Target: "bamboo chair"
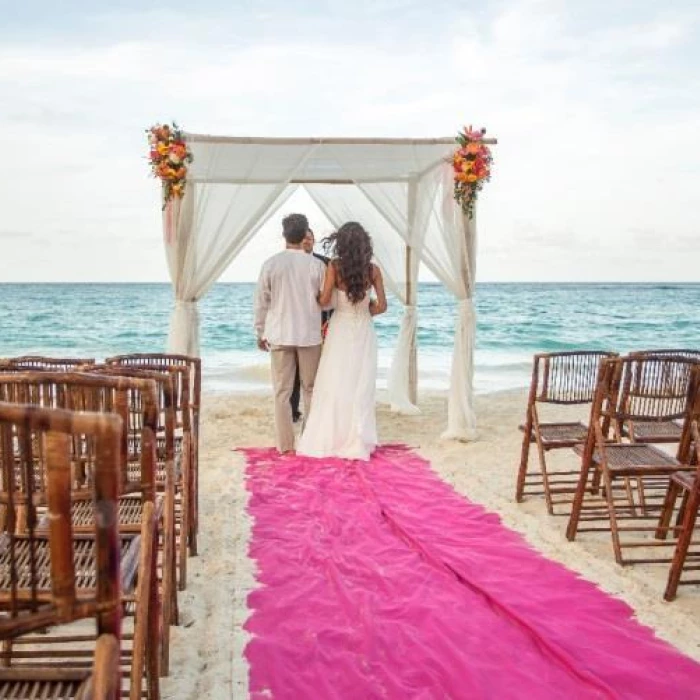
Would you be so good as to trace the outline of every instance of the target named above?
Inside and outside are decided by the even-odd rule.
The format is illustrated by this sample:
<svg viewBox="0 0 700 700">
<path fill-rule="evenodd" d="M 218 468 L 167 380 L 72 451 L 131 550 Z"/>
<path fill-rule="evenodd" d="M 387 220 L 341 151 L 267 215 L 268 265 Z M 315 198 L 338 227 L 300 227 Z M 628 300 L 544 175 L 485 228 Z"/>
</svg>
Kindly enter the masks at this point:
<svg viewBox="0 0 700 700">
<path fill-rule="evenodd" d="M 186 540 L 176 531 L 175 502 L 175 486 L 176 480 L 174 439 L 175 433 L 175 388 L 178 371 L 175 367 L 166 372 L 158 372 L 132 367 L 122 367 L 110 365 L 94 365 L 88 369 L 99 376 L 127 377 L 154 381 L 157 387 L 158 404 L 156 434 L 164 437 L 156 450 L 155 479 L 156 491 L 163 494 L 164 540 L 161 547 L 162 561 L 162 581 L 169 581 L 169 585 L 163 585 L 163 623 L 178 624 L 178 611 L 176 570 L 178 557 L 181 563 L 187 559 Z M 130 473 L 139 468 L 143 422 L 143 412 L 137 402 L 132 401 L 130 405 L 128 445 L 128 460 Z M 169 629 L 164 627 L 161 638 L 161 673 L 166 677 L 169 673 Z"/>
<path fill-rule="evenodd" d="M 137 367 L 159 371 L 166 371 L 171 367 L 187 368 L 187 373 L 177 385 L 176 394 L 177 403 L 176 418 L 176 452 L 181 455 L 185 437 L 190 434 L 189 462 L 190 466 L 188 495 L 189 503 L 189 511 L 187 515 L 188 527 L 188 543 L 190 555 L 196 556 L 197 550 L 199 483 L 199 433 L 201 398 L 201 359 L 185 355 L 158 353 L 122 355 L 107 358 L 106 364 Z"/>
<path fill-rule="evenodd" d="M 689 359 L 629 356 L 605 361 L 593 405 L 591 425 L 585 445 L 573 449 L 582 456 L 580 476 L 567 529 L 567 539 L 574 540 L 578 532 L 610 532 L 616 561 L 620 564 L 669 562 L 668 558 L 651 557 L 631 558 L 623 554 L 627 549 L 664 547 L 671 544 L 659 538 L 659 518 L 671 475 L 675 471 L 689 471 L 690 431 L 697 409 L 694 395 L 699 367 Z M 634 421 L 661 422 L 680 416 L 684 418 L 683 432 L 675 458 L 657 447 L 647 444 L 624 443 L 621 426 Z M 588 479 L 593 471 L 603 483 L 602 492 L 590 492 Z M 605 424 L 612 424 L 614 431 L 614 443 L 605 436 Z M 656 539 L 648 537 L 649 533 L 656 533 Z M 604 525 L 594 525 L 602 520 Z"/>
<path fill-rule="evenodd" d="M 14 371 L 33 370 L 64 371 L 78 371 L 80 367 L 96 363 L 94 358 L 60 358 L 40 356 L 27 356 L 8 358 L 5 367 Z"/>
<path fill-rule="evenodd" d="M 591 404 L 595 392 L 600 365 L 604 359 L 616 356 L 615 353 L 600 351 L 575 351 L 558 353 L 538 354 L 534 356 L 532 376 L 525 421 L 520 430 L 524 432 L 516 488 L 516 501 L 521 503 L 526 495 L 544 495 L 548 512 L 554 516 L 556 506 L 570 504 L 578 482 L 579 470 L 549 470 L 545 455 L 552 450 L 568 448 L 585 443 L 589 427 L 582 422 L 541 422 L 540 409 L 545 406 L 582 405 Z M 528 473 L 530 447 L 534 444 L 537 448 L 540 469 L 540 473 Z"/>
<path fill-rule="evenodd" d="M 120 469 L 119 530 L 125 541 L 136 547 L 130 558 L 138 564 L 138 539 L 149 522 L 145 512 L 154 514 L 153 534 L 156 548 L 160 533 L 159 523 L 163 521 L 163 539 L 172 546 L 175 532 L 165 530 L 167 523 L 162 499 L 156 499 L 155 482 L 155 435 L 157 423 L 157 401 L 156 386 L 153 380 L 79 373 L 39 371 L 13 374 L 0 374 L 0 400 L 43 407 L 114 414 L 122 418 L 122 432 L 120 438 Z M 124 598 L 128 610 L 136 615 L 135 639 L 145 635 L 147 657 L 157 656 L 162 639 L 167 645 L 171 610 L 169 603 L 174 595 L 174 561 L 164 559 L 163 588 L 163 613 L 159 621 L 158 609 L 156 559 L 152 561 L 153 571 L 143 572 L 142 566 L 150 566 L 151 558 L 138 565 L 138 575 L 152 581 L 157 594 L 152 626 L 142 628 L 146 623 L 140 611 L 145 603 L 136 594 L 133 587 L 126 589 Z M 90 507 L 91 489 L 91 443 L 83 437 L 73 440 L 73 486 L 71 511 L 74 530 L 89 539 L 94 531 L 94 515 Z M 23 516 L 30 502 L 40 505 L 45 502 L 44 480 L 41 468 L 41 460 L 37 460 L 34 478 L 31 483 L 22 483 L 14 497 L 19 515 L 18 521 L 6 524 L 8 528 L 22 533 L 27 524 Z M 142 414 L 138 422 L 141 432 L 139 468 L 134 470 L 127 459 L 130 424 L 134 423 L 134 404 Z M 7 485 L 0 494 L 0 505 L 7 502 Z M 149 680 L 149 698 L 158 690 Z M 157 660 L 149 668 L 158 672 Z"/>
<path fill-rule="evenodd" d="M 95 700 L 112 700 L 120 695 L 120 650 L 121 628 L 120 557 L 122 547 L 116 527 L 121 425 L 120 417 L 87 413 L 80 414 L 0 403 L 0 458 L 5 468 L 18 469 L 26 481 L 32 481 L 37 457 L 45 466 L 48 519 L 48 537 L 35 529 L 39 519 L 37 510 L 30 499 L 27 534 L 18 535 L 11 530 L 3 533 L 0 548 L 0 637 L 3 641 L 0 669 L 0 698 L 91 698 Z M 71 517 L 71 443 L 73 438 L 87 436 L 94 447 L 93 507 L 98 515 L 87 559 L 84 543 L 73 529 Z M 38 643 L 50 647 L 50 641 L 64 640 L 68 624 L 95 617 L 97 637 L 90 635 L 78 663 L 36 648 Z M 14 503 L 10 497 L 11 520 Z M 32 453 L 35 444 L 39 454 Z"/>
<path fill-rule="evenodd" d="M 635 422 L 623 428 L 625 436 L 629 437 L 630 441 L 639 443 L 662 444 L 676 444 L 680 441 L 682 433 L 682 423 L 676 419 L 665 422 Z M 636 356 L 649 357 L 681 357 L 700 363 L 700 350 L 680 349 L 658 349 L 632 353 Z"/>
<path fill-rule="evenodd" d="M 681 496 L 681 506 L 678 513 L 678 521 L 676 529 L 677 540 L 664 595 L 665 600 L 670 601 L 675 599 L 679 585 L 700 584 L 700 578 L 682 580 L 683 572 L 700 571 L 700 540 L 694 542 L 695 528 L 700 507 L 700 431 L 697 421 L 693 421 L 691 432 L 694 445 L 694 461 L 697 466 L 695 473 L 677 472 L 672 475 L 659 524 L 658 537 L 663 538 L 668 531 L 678 497 Z M 700 391 L 696 392 L 696 401 L 700 403 Z M 694 544 L 698 546 L 691 550 Z M 699 406 L 696 413 L 700 413 Z"/>
</svg>

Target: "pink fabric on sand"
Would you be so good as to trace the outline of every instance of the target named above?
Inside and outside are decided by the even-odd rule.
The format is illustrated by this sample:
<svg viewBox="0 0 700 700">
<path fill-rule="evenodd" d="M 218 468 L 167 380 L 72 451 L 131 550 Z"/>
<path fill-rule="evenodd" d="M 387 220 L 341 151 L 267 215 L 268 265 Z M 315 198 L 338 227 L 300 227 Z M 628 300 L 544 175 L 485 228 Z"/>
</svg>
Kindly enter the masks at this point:
<svg viewBox="0 0 700 700">
<path fill-rule="evenodd" d="M 368 462 L 278 456 L 274 450 L 246 450 L 250 513 L 254 518 L 250 555 L 257 563 L 260 588 L 249 594 L 250 617 L 245 627 L 253 636 L 245 651 L 250 667 L 250 697 L 282 700 L 490 698 L 700 698 L 700 666 L 654 636 L 653 632 L 632 619 L 632 609 L 560 565 L 541 556 L 491 514 L 455 493 L 424 461 L 404 447 L 381 447 Z"/>
</svg>

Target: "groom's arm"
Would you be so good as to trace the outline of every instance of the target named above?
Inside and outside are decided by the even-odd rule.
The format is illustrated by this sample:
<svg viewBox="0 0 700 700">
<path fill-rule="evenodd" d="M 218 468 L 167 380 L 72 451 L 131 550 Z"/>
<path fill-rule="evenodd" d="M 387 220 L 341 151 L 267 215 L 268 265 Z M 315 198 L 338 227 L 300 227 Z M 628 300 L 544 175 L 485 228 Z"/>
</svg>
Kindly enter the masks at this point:
<svg viewBox="0 0 700 700">
<path fill-rule="evenodd" d="M 256 288 L 254 303 L 254 325 L 256 333 L 258 347 L 263 350 L 268 350 L 269 346 L 266 339 L 264 338 L 266 318 L 270 307 L 271 299 L 271 284 L 267 265 L 263 265 Z"/>
</svg>

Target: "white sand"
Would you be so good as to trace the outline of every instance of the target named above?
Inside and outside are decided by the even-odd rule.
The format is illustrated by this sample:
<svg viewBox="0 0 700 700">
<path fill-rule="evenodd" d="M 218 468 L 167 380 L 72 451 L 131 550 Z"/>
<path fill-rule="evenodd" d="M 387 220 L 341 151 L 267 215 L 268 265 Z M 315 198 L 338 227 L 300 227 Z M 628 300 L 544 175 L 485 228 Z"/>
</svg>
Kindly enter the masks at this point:
<svg viewBox="0 0 700 700">
<path fill-rule="evenodd" d="M 242 654 L 248 637 L 242 627 L 247 618 L 246 595 L 255 586 L 253 566 L 246 556 L 251 524 L 245 513 L 247 496 L 243 482 L 244 458 L 230 450 L 237 446 L 270 446 L 273 442 L 271 398 L 263 395 L 204 396 L 200 465 L 201 492 L 199 557 L 189 560 L 188 589 L 180 596 L 183 625 L 173 630 L 170 678 L 162 680 L 164 698 L 247 698 L 247 668 Z M 609 536 L 584 533 L 572 544 L 565 539 L 566 518 L 547 516 L 542 499 L 536 498 L 516 505 L 513 496 L 522 435 L 516 428 L 524 413 L 526 396 L 522 390 L 477 397 L 480 440 L 469 444 L 440 441 L 439 435 L 445 423 L 446 400 L 437 394 L 422 396 L 420 417 L 396 416 L 383 407 L 379 411 L 380 441 L 407 443 L 416 448 L 457 491 L 500 515 L 506 525 L 523 534 L 530 544 L 551 559 L 557 560 L 627 602 L 636 612 L 638 619 L 686 654 L 700 661 L 700 586 L 682 586 L 676 601 L 667 604 L 662 599 L 667 573 L 667 565 L 637 565 L 623 568 L 614 563 Z M 554 459 L 575 460 L 573 453 L 563 451 Z M 570 417 L 579 417 L 578 410 L 568 410 Z"/>
</svg>

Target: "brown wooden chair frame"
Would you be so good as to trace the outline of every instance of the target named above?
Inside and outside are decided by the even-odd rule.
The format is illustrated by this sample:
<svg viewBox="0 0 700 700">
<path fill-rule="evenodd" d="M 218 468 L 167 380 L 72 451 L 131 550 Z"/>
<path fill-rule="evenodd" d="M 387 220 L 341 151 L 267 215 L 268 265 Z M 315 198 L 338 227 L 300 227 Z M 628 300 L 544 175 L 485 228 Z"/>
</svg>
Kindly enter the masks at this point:
<svg viewBox="0 0 700 700">
<path fill-rule="evenodd" d="M 690 431 L 696 408 L 695 393 L 699 365 L 685 358 L 643 357 L 632 355 L 604 361 L 593 405 L 591 425 L 585 445 L 574 448 L 581 457 L 581 471 L 567 530 L 567 538 L 573 541 L 579 532 L 610 532 L 616 561 L 620 564 L 669 562 L 668 558 L 651 557 L 631 558 L 622 554 L 627 548 L 652 548 L 670 545 L 658 537 L 658 521 L 671 473 L 689 470 Z M 652 445 L 624 443 L 621 426 L 632 421 L 662 422 L 677 417 L 679 401 L 676 391 L 670 399 L 667 390 L 670 381 L 685 384 L 685 396 L 682 400 L 684 421 L 683 435 L 675 458 Z M 602 491 L 593 493 L 589 481 L 592 474 L 602 482 Z M 639 538 L 626 539 L 629 533 L 655 533 L 657 539 Z M 610 441 L 604 427 L 607 422 L 614 427 L 614 442 Z M 605 525 L 581 527 L 581 523 L 594 523 L 601 520 Z"/>
<path fill-rule="evenodd" d="M 120 695 L 120 649 L 122 608 L 120 585 L 120 546 L 117 528 L 121 420 L 118 416 L 43 409 L 0 403 L 0 456 L 4 464 L 15 461 L 14 445 L 28 433 L 41 443 L 46 461 L 46 488 L 48 512 L 48 546 L 51 586 L 47 589 L 42 586 L 38 576 L 41 566 L 36 559 L 40 541 L 47 536 L 34 531 L 39 520 L 33 502 L 29 501 L 29 531 L 24 537 L 8 531 L 3 534 L 3 566 L 12 586 L 0 589 L 0 636 L 3 641 L 0 668 L 0 697 L 59 697 L 69 697 L 66 686 L 73 688 L 72 697 L 114 700 Z M 95 583 L 90 592 L 78 586 L 80 560 L 74 553 L 75 536 L 71 515 L 71 441 L 77 435 L 89 435 L 96 442 L 93 488 L 93 506 L 96 512 L 93 556 Z M 52 629 L 89 617 L 95 617 L 97 626 L 91 665 L 78 668 L 52 663 L 36 651 L 24 652 L 20 661 L 12 665 L 12 646 L 38 632 L 46 639 Z M 34 465 L 31 452 L 23 454 L 20 467 L 28 481 L 33 478 Z M 31 446 L 34 440 L 24 440 L 25 446 Z"/>
<path fill-rule="evenodd" d="M 616 357 L 615 353 L 604 351 L 568 351 L 557 353 L 542 353 L 534 355 L 532 375 L 525 420 L 520 429 L 524 432 L 516 486 L 516 501 L 521 503 L 526 495 L 544 495 L 548 512 L 554 516 L 556 506 L 570 504 L 578 482 L 579 470 L 549 471 L 545 454 L 552 450 L 568 448 L 584 443 L 588 432 L 588 426 L 581 422 L 541 422 L 538 407 L 543 404 L 552 405 L 584 405 L 592 403 L 597 384 L 600 365 L 605 358 Z M 528 473 L 530 447 L 534 444 L 537 448 L 540 470 L 539 474 Z M 554 500 L 562 495 L 566 498 Z"/>
</svg>

